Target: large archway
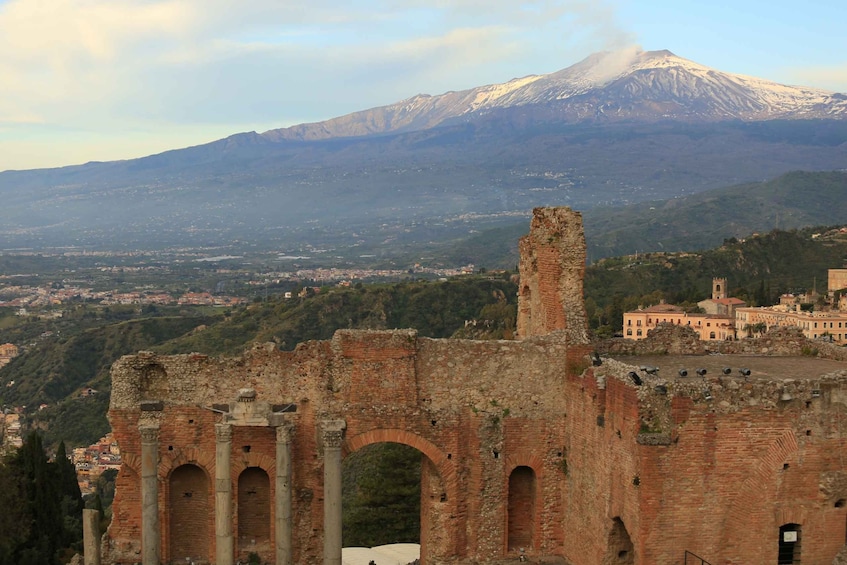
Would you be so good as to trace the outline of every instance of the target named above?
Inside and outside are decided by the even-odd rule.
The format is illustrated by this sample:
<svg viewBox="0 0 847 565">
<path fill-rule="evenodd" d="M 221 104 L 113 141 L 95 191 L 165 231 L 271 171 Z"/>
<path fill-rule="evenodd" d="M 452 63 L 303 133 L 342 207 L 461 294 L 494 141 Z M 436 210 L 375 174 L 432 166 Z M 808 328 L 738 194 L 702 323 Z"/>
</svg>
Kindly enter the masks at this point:
<svg viewBox="0 0 847 565">
<path fill-rule="evenodd" d="M 434 444 L 408 431 L 378 429 L 348 438 L 345 444 L 345 468 L 355 464 L 356 459 L 371 452 L 370 458 L 382 459 L 381 466 L 402 485 L 388 496 L 381 496 L 379 503 L 396 504 L 404 507 L 408 517 L 410 508 L 417 508 L 417 525 L 413 527 L 416 533 L 411 537 L 379 540 L 388 543 L 408 541 L 420 543 L 420 562 L 437 561 L 451 554 L 453 542 L 449 529 L 450 506 L 455 495 L 455 473 L 450 454 L 442 453 Z M 343 510 L 348 514 L 351 489 L 355 487 L 347 473 L 345 477 Z M 344 525 L 343 536 L 348 539 L 349 520 Z"/>
<path fill-rule="evenodd" d="M 412 447 L 397 443 L 375 443 L 348 455 L 342 463 L 343 547 L 369 547 L 397 543 L 420 543 L 421 533 L 421 471 L 423 456 L 419 451 Z"/>
<path fill-rule="evenodd" d="M 208 539 L 210 534 L 211 514 L 209 479 L 205 470 L 195 464 L 184 464 L 175 468 L 171 474 L 169 482 L 169 503 L 168 528 L 170 561 L 207 561 L 209 557 Z"/>
</svg>

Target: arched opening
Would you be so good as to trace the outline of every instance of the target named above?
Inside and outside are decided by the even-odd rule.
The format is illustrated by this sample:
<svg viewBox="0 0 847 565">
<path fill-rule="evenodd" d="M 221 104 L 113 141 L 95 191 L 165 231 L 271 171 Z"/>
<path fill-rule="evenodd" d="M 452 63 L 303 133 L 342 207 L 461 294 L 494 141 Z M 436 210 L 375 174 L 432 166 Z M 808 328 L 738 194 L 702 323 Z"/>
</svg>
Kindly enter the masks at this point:
<svg viewBox="0 0 847 565">
<path fill-rule="evenodd" d="M 801 563 L 800 558 L 800 542 L 801 544 L 800 533 L 801 528 L 800 524 L 790 523 L 784 525 L 779 528 L 778 565 L 789 565 Z"/>
<path fill-rule="evenodd" d="M 603 565 L 632 565 L 635 563 L 634 548 L 632 541 L 622 520 L 620 517 L 614 518 L 612 527 L 609 533 L 607 544 L 608 551 L 603 561 Z"/>
<path fill-rule="evenodd" d="M 170 476 L 169 487 L 169 547 L 170 561 L 207 561 L 209 557 L 209 540 L 211 526 L 209 480 L 205 470 L 193 464 L 184 464 L 174 469 Z"/>
<path fill-rule="evenodd" d="M 239 475 L 238 484 L 238 554 L 260 553 L 270 551 L 271 511 L 270 481 L 267 473 L 261 467 L 248 467 Z"/>
<path fill-rule="evenodd" d="M 526 466 L 519 466 L 514 469 L 509 477 L 508 508 L 507 520 L 508 526 L 508 552 L 514 552 L 529 551 L 533 548 L 535 512 L 536 484 L 535 471 L 531 468 Z"/>
<path fill-rule="evenodd" d="M 401 443 L 408 456 L 408 468 L 417 469 L 420 480 L 420 490 L 418 498 L 420 506 L 419 546 L 415 545 L 420 551 L 420 563 L 440 562 L 449 560 L 455 553 L 455 532 L 451 522 L 456 512 L 455 479 L 452 454 L 443 452 L 435 445 L 423 437 L 405 430 L 397 429 L 382 429 L 376 428 L 346 439 L 344 445 L 345 459 L 342 466 L 349 466 L 357 452 L 365 452 L 365 448 L 377 444 L 395 445 Z M 342 510 L 348 506 L 351 490 L 351 482 L 344 472 Z M 431 425 L 438 425 L 437 419 Z"/>
<path fill-rule="evenodd" d="M 369 547 L 397 543 L 420 543 L 421 533 L 421 471 L 422 455 L 417 449 L 400 443 L 375 443 L 364 447 L 346 457 L 342 464 L 342 499 L 343 547 Z"/>
</svg>

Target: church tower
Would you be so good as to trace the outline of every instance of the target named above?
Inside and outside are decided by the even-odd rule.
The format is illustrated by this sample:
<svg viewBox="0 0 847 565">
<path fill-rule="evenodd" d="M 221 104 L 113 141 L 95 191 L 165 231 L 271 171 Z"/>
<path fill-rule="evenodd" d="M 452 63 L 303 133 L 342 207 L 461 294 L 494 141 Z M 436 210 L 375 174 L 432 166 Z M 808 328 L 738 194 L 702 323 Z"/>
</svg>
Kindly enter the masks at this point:
<svg viewBox="0 0 847 565">
<path fill-rule="evenodd" d="M 712 291 L 712 300 L 718 300 L 723 299 L 727 297 L 726 282 L 726 278 L 713 278 Z"/>
</svg>

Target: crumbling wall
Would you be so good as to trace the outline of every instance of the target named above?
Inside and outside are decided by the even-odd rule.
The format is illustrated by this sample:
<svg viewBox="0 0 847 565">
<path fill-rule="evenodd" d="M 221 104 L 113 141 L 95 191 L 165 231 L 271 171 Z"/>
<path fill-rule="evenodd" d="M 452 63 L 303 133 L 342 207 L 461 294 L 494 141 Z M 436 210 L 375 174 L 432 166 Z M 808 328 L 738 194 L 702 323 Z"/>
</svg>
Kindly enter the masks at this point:
<svg viewBox="0 0 847 565">
<path fill-rule="evenodd" d="M 670 378 L 639 372 L 640 386 L 625 375 L 638 369 L 607 358 L 601 366 L 592 369 L 598 381 L 605 381 L 606 388 L 629 379 L 637 399 L 637 411 L 629 417 L 638 427 L 633 447 L 638 463 L 631 483 L 638 489 L 636 525 L 624 519 L 634 543 L 638 563 L 670 563 L 687 549 L 714 563 L 737 564 L 775 562 L 780 526 L 791 522 L 803 525 L 802 562 L 828 563 L 841 547 L 845 534 L 847 481 L 840 455 L 847 446 L 847 368 L 814 378 L 810 375 L 779 379 L 745 378 L 740 375 L 713 375 Z"/>
<path fill-rule="evenodd" d="M 348 453 L 375 442 L 392 441 L 414 446 L 427 458 L 425 477 L 429 496 L 421 495 L 427 535 L 422 542 L 431 563 L 495 560 L 506 553 L 508 476 L 518 465 L 532 468 L 537 478 L 532 547 L 527 548 L 529 555 L 556 554 L 563 538 L 560 490 L 566 431 L 559 423 L 562 399 L 568 396 L 567 376 L 587 356 L 586 348 L 570 348 L 554 336 L 518 341 L 420 340 L 412 330 L 374 332 L 341 330 L 328 342 L 306 343 L 293 352 L 279 352 L 272 345 L 255 347 L 240 358 L 213 359 L 200 355 L 159 356 L 148 353 L 124 357 L 112 367 L 113 394 L 109 417 L 125 459 L 118 483 L 114 521 L 109 531 L 111 562 L 135 563 L 140 553 L 140 424 L 146 422 L 159 425 L 161 535 L 163 558 L 172 559 L 167 519 L 169 475 L 182 464 L 196 465 L 215 478 L 215 423 L 222 419 L 217 407 L 234 401 L 245 388 L 255 391 L 255 403 L 297 406 L 284 417 L 292 424 L 294 557 L 297 562 L 318 562 L 322 556 L 323 466 L 320 427 L 324 419 L 345 419 L 344 448 Z M 241 471 L 259 466 L 270 478 L 275 476 L 275 434 L 270 426 L 232 428 L 232 492 L 236 494 Z M 214 523 L 207 527 L 209 559 L 214 558 Z M 272 551 L 257 549 L 263 560 L 273 561 Z M 274 531 L 264 547 L 274 548 Z M 276 494 L 271 480 L 269 498 Z M 238 512 L 232 525 L 238 531 Z"/>
<path fill-rule="evenodd" d="M 840 360 L 847 360 L 847 348 L 826 342 L 808 339 L 798 327 L 776 327 L 759 337 L 728 341 L 702 341 L 695 330 L 687 326 L 663 323 L 648 331 L 646 338 L 642 340 L 634 340 L 617 338 L 599 341 L 594 344 L 597 351 L 609 355 L 701 355 L 710 353 L 728 355 L 809 356 Z"/>
<path fill-rule="evenodd" d="M 570 343 L 581 344 L 588 342 L 587 322 L 583 299 L 583 285 L 586 257 L 586 248 L 582 226 L 581 214 L 568 208 L 534 208 L 531 223 L 530 233 L 520 240 L 520 278 L 517 326 L 517 333 L 520 338 L 542 335 L 562 330 Z"/>
</svg>

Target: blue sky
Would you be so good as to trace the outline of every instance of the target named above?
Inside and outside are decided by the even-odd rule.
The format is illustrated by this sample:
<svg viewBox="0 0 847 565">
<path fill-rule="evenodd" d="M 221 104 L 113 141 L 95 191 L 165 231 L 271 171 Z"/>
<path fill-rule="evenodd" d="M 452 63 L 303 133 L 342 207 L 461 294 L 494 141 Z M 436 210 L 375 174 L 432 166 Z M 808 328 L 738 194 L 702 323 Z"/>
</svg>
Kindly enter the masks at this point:
<svg viewBox="0 0 847 565">
<path fill-rule="evenodd" d="M 847 93 L 847 2 L 811 0 L 804 2 L 771 1 L 561 0 L 296 0 L 0 0 L 0 170 L 45 167 L 135 157 L 202 143 L 242 131 L 258 131 L 324 119 L 401 100 L 419 93 L 437 94 L 565 68 L 592 53 L 640 45 L 644 50 L 669 49 L 678 55 L 724 71 Z"/>
</svg>

